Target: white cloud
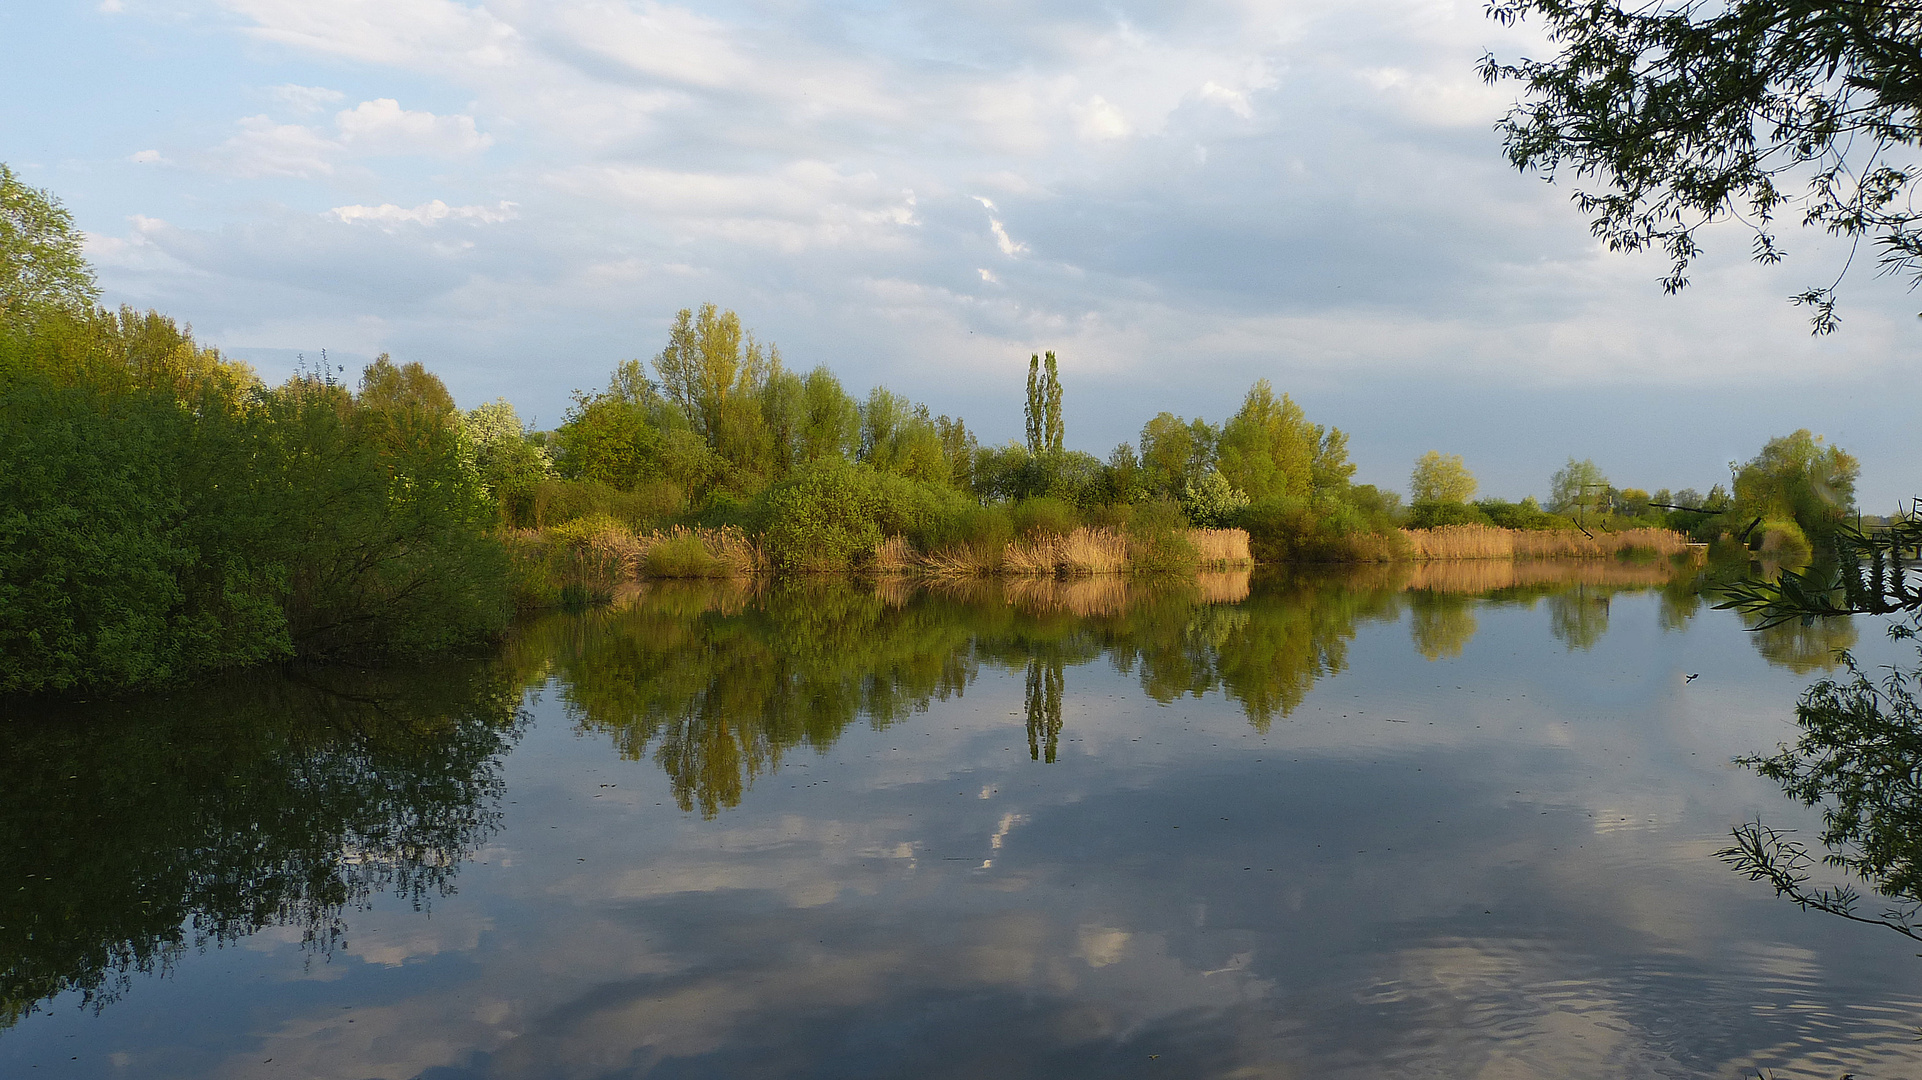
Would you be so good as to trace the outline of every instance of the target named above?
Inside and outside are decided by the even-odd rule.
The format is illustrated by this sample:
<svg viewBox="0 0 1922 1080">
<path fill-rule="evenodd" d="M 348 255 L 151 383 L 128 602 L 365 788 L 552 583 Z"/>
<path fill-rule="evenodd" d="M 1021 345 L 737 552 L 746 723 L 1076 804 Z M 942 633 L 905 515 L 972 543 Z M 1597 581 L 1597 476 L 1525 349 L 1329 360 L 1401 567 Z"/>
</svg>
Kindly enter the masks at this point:
<svg viewBox="0 0 1922 1080">
<path fill-rule="evenodd" d="M 1133 127 L 1127 116 L 1101 96 L 1097 95 L 1073 109 L 1082 139 L 1100 141 L 1123 139 L 1132 133 Z"/>
<path fill-rule="evenodd" d="M 275 100 L 291 110 L 305 114 L 316 113 L 342 100 L 345 96 L 341 91 L 320 87 L 312 87 L 289 83 L 271 88 L 270 93 Z"/>
<path fill-rule="evenodd" d="M 1203 85 L 1199 93 L 1200 99 L 1218 102 L 1236 115 L 1244 119 L 1252 119 L 1253 111 L 1246 94 L 1240 91 L 1232 90 L 1210 80 Z"/>
<path fill-rule="evenodd" d="M 430 112 L 405 110 L 392 98 L 370 100 L 337 114 L 332 134 L 313 126 L 277 123 L 265 114 L 240 119 L 238 132 L 211 155 L 226 172 L 244 178 L 287 177 L 313 179 L 334 176 L 346 160 L 374 156 L 421 156 L 456 157 L 477 152 L 493 145 L 492 137 L 479 131 L 472 116 L 461 114 L 438 116 Z"/>
<path fill-rule="evenodd" d="M 492 145 L 493 137 L 479 132 L 472 116 L 458 114 L 438 116 L 430 112 L 403 110 L 396 99 L 382 98 L 363 102 L 354 108 L 337 113 L 336 122 L 341 143 L 357 152 L 373 154 L 422 154 L 452 156 L 482 150 Z"/>
<path fill-rule="evenodd" d="M 411 208 L 404 208 L 394 204 L 382 204 L 377 206 L 351 205 L 332 208 L 326 215 L 344 223 L 366 223 L 389 229 L 406 224 L 429 226 L 451 221 L 481 224 L 493 224 L 513 220 L 517 215 L 515 202 L 502 201 L 491 207 L 478 205 L 450 206 L 442 200 L 437 199 Z"/>
<path fill-rule="evenodd" d="M 240 131 L 220 147 L 216 154 L 231 174 L 244 178 L 283 177 L 311 178 L 333 175 L 341 148 L 339 143 L 306 126 L 276 123 L 264 114 L 241 119 L 238 123 Z"/>
<path fill-rule="evenodd" d="M 128 157 L 129 161 L 140 164 L 165 164 L 166 160 L 157 149 L 148 149 L 136 152 Z"/>
<path fill-rule="evenodd" d="M 975 200 L 981 204 L 987 212 L 991 232 L 996 239 L 997 245 L 1004 255 L 1015 257 L 1028 252 L 1027 244 L 1012 240 L 1001 221 L 995 216 L 997 209 L 994 203 L 985 197 L 974 196 Z"/>
</svg>

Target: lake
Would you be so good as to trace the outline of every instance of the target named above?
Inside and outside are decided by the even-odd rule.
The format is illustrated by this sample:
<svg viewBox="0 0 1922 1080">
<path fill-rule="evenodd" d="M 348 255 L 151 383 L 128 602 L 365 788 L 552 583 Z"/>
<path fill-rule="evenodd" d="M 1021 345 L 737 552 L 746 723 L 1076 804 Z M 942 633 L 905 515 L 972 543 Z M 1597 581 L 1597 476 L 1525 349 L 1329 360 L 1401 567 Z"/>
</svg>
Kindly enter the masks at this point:
<svg viewBox="0 0 1922 1080">
<path fill-rule="evenodd" d="M 1869 621 L 1754 631 L 1698 594 L 1696 571 L 1666 565 L 1461 563 L 1313 575 L 1205 574 L 1194 580 L 657 584 L 604 609 L 532 620 L 495 658 L 422 667 L 248 675 L 184 695 L 11 712 L 0 733 L 0 1074 L 9 1077 L 1225 1077 L 1809 1077 L 1922 1076 L 1922 960 L 1908 938 L 1795 907 L 1714 858 L 1744 820 L 1813 833 L 1818 817 L 1730 759 L 1791 739 L 1793 702 L 1845 645 L 1877 663 L 1901 656 Z"/>
</svg>

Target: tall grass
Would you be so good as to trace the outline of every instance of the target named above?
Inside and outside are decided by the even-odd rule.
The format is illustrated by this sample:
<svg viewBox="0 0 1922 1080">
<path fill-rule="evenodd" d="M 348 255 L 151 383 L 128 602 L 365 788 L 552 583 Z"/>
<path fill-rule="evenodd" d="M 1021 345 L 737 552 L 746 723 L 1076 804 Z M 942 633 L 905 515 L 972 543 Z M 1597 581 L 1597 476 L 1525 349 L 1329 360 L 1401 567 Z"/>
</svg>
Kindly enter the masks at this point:
<svg viewBox="0 0 1922 1080">
<path fill-rule="evenodd" d="M 1202 567 L 1222 567 L 1248 565 L 1253 563 L 1249 533 L 1242 528 L 1226 529 L 1194 529 L 1187 532 L 1189 543 L 1195 550 Z"/>
<path fill-rule="evenodd" d="M 1459 525 L 1417 530 L 1402 530 L 1411 559 L 1421 560 L 1588 558 L 1642 555 L 1657 557 L 1683 554 L 1689 550 L 1686 536 L 1666 529 L 1644 528 L 1588 536 L 1577 531 L 1521 531 L 1482 525 Z"/>
<path fill-rule="evenodd" d="M 502 536 L 512 561 L 516 605 L 523 609 L 605 603 L 614 600 L 643 578 L 740 578 L 764 571 L 768 564 L 758 544 L 736 527 L 713 529 L 680 527 L 639 535 L 609 514 L 592 514 L 543 530 L 510 530 Z"/>
<path fill-rule="evenodd" d="M 892 571 L 915 569 L 934 577 L 957 578 L 1002 575 L 1013 577 L 1083 576 L 1118 574 L 1139 568 L 1159 553 L 1151 538 L 1137 537 L 1115 527 L 1083 526 L 1062 534 L 1041 533 L 1006 543 L 997 553 L 977 545 L 957 545 L 919 556 L 889 540 L 876 550 L 875 567 Z M 1187 543 L 1195 549 L 1203 566 L 1216 567 L 1250 565 L 1248 533 L 1240 529 L 1186 530 Z"/>
</svg>

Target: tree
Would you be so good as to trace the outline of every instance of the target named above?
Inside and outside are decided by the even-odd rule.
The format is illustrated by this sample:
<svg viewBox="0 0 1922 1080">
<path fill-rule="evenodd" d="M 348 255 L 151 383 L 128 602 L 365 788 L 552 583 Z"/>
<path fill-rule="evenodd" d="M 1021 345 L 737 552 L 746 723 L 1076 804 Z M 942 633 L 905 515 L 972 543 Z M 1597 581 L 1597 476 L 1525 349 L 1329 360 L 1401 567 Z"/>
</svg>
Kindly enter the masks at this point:
<svg viewBox="0 0 1922 1080">
<path fill-rule="evenodd" d="M 1804 429 L 1790 435 L 1771 439 L 1760 452 L 1739 470 L 1734 481 L 1736 515 L 1775 521 L 1794 521 L 1811 540 L 1822 545 L 1855 510 L 1854 487 L 1860 465 L 1853 456 Z"/>
<path fill-rule="evenodd" d="M 1599 512 L 1605 506 L 1609 480 L 1592 460 L 1585 459 L 1578 461 L 1571 457 L 1563 468 L 1555 472 L 1551 479 L 1550 509 L 1558 513 L 1569 513 L 1584 510 Z"/>
<path fill-rule="evenodd" d="M 1801 0 L 1685 0 L 1627 5 L 1611 0 L 1492 0 L 1489 14 L 1504 26 L 1535 15 L 1562 50 L 1550 60 L 1504 64 L 1485 54 L 1479 69 L 1488 82 L 1521 82 L 1524 97 L 1501 123 L 1507 158 L 1519 169 L 1600 182 L 1573 195 L 1596 235 L 1615 251 L 1663 250 L 1671 264 L 1663 285 L 1670 294 L 1684 288 L 1702 227 L 1733 217 L 1751 230 L 1754 259 L 1765 264 L 1781 260 L 1775 221 L 1786 212 L 1803 224 L 1880 248 L 1885 269 L 1922 279 L 1922 216 L 1909 195 L 1919 172 L 1904 157 L 1922 138 L 1922 13 L 1912 0 L 1855 0 L 1838 4 Z M 1837 277 L 1827 285 L 1809 288 L 1793 299 L 1812 308 L 1815 332 L 1834 330 Z"/>
<path fill-rule="evenodd" d="M 1474 494 L 1478 486 L 1476 480 L 1466 467 L 1460 455 L 1442 455 L 1439 451 L 1430 450 L 1419 458 L 1411 475 L 1410 496 L 1412 503 L 1466 503 Z"/>
<path fill-rule="evenodd" d="M 1200 418 L 1189 422 L 1164 410 L 1145 424 L 1138 439 L 1140 464 L 1145 474 L 1145 485 L 1150 494 L 1171 499 L 1178 498 L 1189 480 L 1199 480 L 1214 464 L 1220 431 Z"/>
<path fill-rule="evenodd" d="M 1062 452 L 1064 439 L 1064 425 L 1062 413 L 1062 392 L 1055 355 L 1051 350 L 1045 354 L 1045 368 L 1041 356 L 1031 356 L 1025 411 L 1027 442 L 1030 454 L 1038 455 Z"/>
<path fill-rule="evenodd" d="M 11 322 L 41 308 L 91 309 L 99 295 L 94 275 L 82 252 L 83 235 L 74 226 L 71 215 L 49 192 L 25 185 L 9 167 L 0 162 L 0 322 Z"/>
</svg>

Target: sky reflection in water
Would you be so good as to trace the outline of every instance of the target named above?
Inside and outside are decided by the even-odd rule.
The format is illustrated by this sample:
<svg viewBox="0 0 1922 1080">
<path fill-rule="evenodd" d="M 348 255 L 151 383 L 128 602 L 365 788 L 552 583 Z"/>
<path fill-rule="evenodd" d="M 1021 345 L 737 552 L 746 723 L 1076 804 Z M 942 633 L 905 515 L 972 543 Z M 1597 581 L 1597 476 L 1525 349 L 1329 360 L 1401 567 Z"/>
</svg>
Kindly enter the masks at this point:
<svg viewBox="0 0 1922 1080">
<path fill-rule="evenodd" d="M 927 1076 L 1732 1076 L 1761 1065 L 1781 1076 L 1912 1075 L 1921 1070 L 1922 964 L 1901 939 L 1791 908 L 1709 857 L 1745 817 L 1808 829 L 1812 817 L 1728 760 L 1789 738 L 1794 697 L 1858 631 L 1838 625 L 1749 634 L 1660 566 L 1474 564 L 1254 581 L 1228 574 L 1168 586 L 1128 582 L 653 587 L 613 610 L 541 619 L 496 661 L 368 687 L 250 689 L 89 717 L 8 725 L 5 878 L 40 875 L 0 909 L 15 1025 L 0 1034 L 0 1071 L 9 1075 L 430 1077 Z M 118 957 L 136 970 L 99 1012 L 75 1007 Z M 85 797 L 56 799 L 60 776 L 90 776 Z M 221 753 L 196 750 L 212 726 L 225 725 Z"/>
</svg>

